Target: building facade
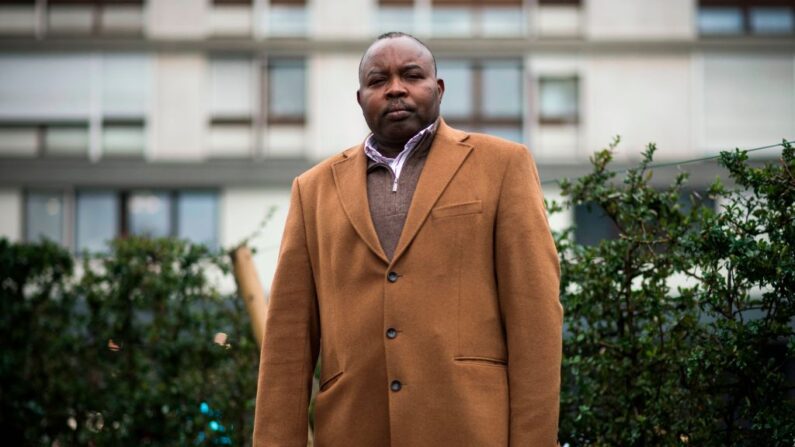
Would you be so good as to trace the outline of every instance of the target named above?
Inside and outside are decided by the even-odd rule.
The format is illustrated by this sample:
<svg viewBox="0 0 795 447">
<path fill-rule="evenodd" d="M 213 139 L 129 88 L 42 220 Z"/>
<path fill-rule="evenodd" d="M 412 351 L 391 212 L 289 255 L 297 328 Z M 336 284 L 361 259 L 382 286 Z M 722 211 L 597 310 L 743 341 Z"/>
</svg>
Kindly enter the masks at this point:
<svg viewBox="0 0 795 447">
<path fill-rule="evenodd" d="M 266 287 L 272 275 L 293 178 L 318 161 L 364 140 L 368 131 L 355 100 L 359 56 L 378 33 L 397 30 L 413 33 L 433 48 L 446 89 L 441 114 L 453 126 L 496 134 L 526 144 L 535 156 L 548 197 L 557 196 L 553 180 L 587 173 L 589 154 L 622 135 L 616 167 L 632 164 L 648 142 L 657 142 L 660 162 L 697 158 L 730 148 L 764 146 L 795 137 L 795 0 L 90 0 L 0 0 L 0 234 L 13 240 L 53 239 L 76 252 L 103 251 L 109 238 L 133 234 L 182 237 L 220 247 L 230 247 L 253 232 L 273 206 L 275 213 L 253 245 L 260 250 L 256 260 Z M 579 209 L 552 218 L 555 228 L 579 223 L 578 238 L 587 243 L 611 233 L 595 214 Z M 713 162 L 691 168 L 691 189 L 703 189 L 721 172 Z M 654 175 L 662 185 L 676 173 Z M 760 151 L 754 157 L 773 157 L 775 152 Z"/>
</svg>

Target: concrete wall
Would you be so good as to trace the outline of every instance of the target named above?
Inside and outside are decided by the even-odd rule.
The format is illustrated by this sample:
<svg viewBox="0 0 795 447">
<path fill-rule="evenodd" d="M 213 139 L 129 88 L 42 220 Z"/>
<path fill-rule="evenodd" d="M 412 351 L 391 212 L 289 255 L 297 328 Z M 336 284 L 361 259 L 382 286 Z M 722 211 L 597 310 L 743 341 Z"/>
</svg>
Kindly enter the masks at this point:
<svg viewBox="0 0 795 447">
<path fill-rule="evenodd" d="M 358 67 L 360 54 L 326 54 L 313 56 L 308 62 L 308 102 L 309 158 L 320 160 L 354 145 L 362 142 L 369 132 L 356 99 L 356 92 L 358 88 Z"/>
<path fill-rule="evenodd" d="M 0 189 L 0 237 L 7 238 L 12 241 L 18 241 L 23 238 L 22 219 L 22 192 L 18 189 L 5 189 Z"/>
<path fill-rule="evenodd" d="M 694 75 L 700 87 L 696 89 L 697 99 L 698 132 L 697 146 L 711 152 L 721 149 L 730 149 L 738 146 L 747 148 L 778 143 L 782 138 L 795 139 L 795 59 L 792 55 L 784 54 L 749 53 L 745 54 L 707 53 L 695 59 Z"/>
<path fill-rule="evenodd" d="M 202 54 L 185 53 L 181 54 L 164 53 L 157 56 L 155 60 L 154 107 L 151 114 L 151 136 L 149 158 L 159 160 L 181 160 L 200 159 L 204 157 L 207 138 L 208 109 L 207 61 Z"/>
<path fill-rule="evenodd" d="M 270 207 L 275 207 L 275 212 L 259 236 L 251 240 L 249 246 L 257 249 L 254 259 L 260 278 L 266 293 L 270 288 L 276 265 L 280 243 L 289 206 L 290 189 L 238 188 L 227 188 L 221 192 L 220 210 L 221 228 L 221 246 L 230 247 L 247 237 L 255 231 L 267 214 Z"/>
<path fill-rule="evenodd" d="M 348 0 L 342 1 L 310 0 L 307 6 L 313 9 L 310 26 L 312 36 L 320 38 L 335 38 L 350 39 L 361 38 L 372 34 L 370 27 L 377 3 L 372 0 Z"/>
<path fill-rule="evenodd" d="M 587 63 L 586 75 L 582 85 L 585 146 L 589 152 L 606 146 L 615 134 L 621 135 L 622 141 L 617 158 L 631 157 L 636 159 L 648 142 L 656 142 L 659 150 L 657 159 L 693 156 L 691 139 L 691 73 L 689 56 L 612 55 L 603 57 L 593 56 Z"/>
<path fill-rule="evenodd" d="M 177 39 L 195 39 L 204 37 L 210 29 L 210 22 L 209 18 L 210 0 L 149 0 L 147 4 L 148 22 L 147 35 L 152 38 Z"/>
<path fill-rule="evenodd" d="M 585 29 L 587 37 L 596 40 L 627 39 L 631 40 L 646 39 L 689 39 L 695 37 L 695 0 L 589 0 L 583 3 L 586 10 Z"/>
</svg>

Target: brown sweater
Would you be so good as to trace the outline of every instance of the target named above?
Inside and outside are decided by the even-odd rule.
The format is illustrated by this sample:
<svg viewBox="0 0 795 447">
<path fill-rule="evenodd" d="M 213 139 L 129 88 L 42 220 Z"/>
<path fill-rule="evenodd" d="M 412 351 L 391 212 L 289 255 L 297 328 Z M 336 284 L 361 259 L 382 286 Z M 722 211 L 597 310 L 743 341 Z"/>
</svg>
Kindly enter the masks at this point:
<svg viewBox="0 0 795 447">
<path fill-rule="evenodd" d="M 388 259 L 392 259 L 405 222 L 415 189 L 433 140 L 435 134 L 430 134 L 419 143 L 406 161 L 399 177 L 397 191 L 392 192 L 393 174 L 389 166 L 369 160 L 367 175 L 367 187 L 369 207 L 374 226 L 382 248 Z"/>
</svg>

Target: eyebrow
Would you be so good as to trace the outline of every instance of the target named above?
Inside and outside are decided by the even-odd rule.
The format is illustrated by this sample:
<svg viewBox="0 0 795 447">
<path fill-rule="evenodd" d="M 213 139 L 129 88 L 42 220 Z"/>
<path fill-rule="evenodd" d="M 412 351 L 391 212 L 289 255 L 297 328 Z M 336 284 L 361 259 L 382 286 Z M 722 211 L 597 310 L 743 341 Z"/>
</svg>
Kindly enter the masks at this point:
<svg viewBox="0 0 795 447">
<path fill-rule="evenodd" d="M 400 68 L 400 71 L 408 71 L 414 69 L 422 69 L 422 66 L 418 64 L 408 64 Z"/>
<path fill-rule="evenodd" d="M 417 69 L 421 70 L 424 68 L 420 64 L 413 63 L 402 66 L 399 69 L 400 72 L 404 72 Z M 386 72 L 386 70 L 379 68 L 373 68 L 364 74 L 365 77 L 368 77 L 372 75 L 382 74 Z"/>
</svg>

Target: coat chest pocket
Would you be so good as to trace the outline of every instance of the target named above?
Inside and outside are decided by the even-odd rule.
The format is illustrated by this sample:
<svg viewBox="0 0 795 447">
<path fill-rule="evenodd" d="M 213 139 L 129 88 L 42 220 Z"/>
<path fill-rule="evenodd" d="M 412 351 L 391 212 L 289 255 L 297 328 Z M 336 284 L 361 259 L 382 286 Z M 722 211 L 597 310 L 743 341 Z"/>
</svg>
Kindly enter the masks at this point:
<svg viewBox="0 0 795 447">
<path fill-rule="evenodd" d="M 433 209 L 431 213 L 433 218 L 440 218 L 449 217 L 472 214 L 478 214 L 482 213 L 482 202 L 478 200 L 441 206 Z"/>
</svg>

